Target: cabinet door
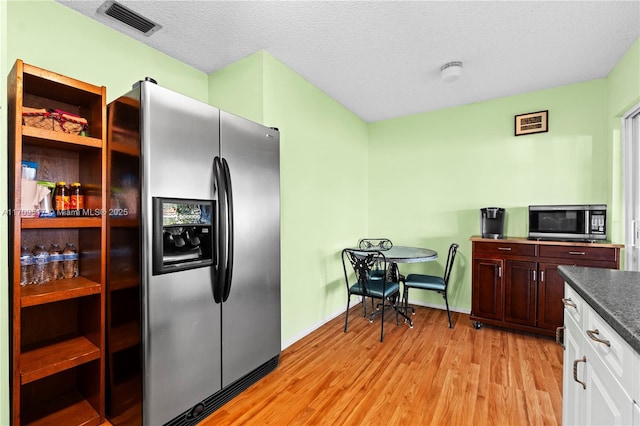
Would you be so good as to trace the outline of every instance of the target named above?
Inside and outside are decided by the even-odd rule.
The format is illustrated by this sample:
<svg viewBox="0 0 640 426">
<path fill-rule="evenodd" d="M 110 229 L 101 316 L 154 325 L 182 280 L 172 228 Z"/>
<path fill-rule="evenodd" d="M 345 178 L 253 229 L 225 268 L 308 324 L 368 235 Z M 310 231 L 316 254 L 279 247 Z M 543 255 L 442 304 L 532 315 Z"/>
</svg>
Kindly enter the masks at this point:
<svg viewBox="0 0 640 426">
<path fill-rule="evenodd" d="M 503 278 L 502 280 L 503 261 L 498 259 L 487 259 L 475 258 L 473 262 L 472 297 L 472 314 L 476 316 L 491 319 L 502 320 L 503 316 Z"/>
<path fill-rule="evenodd" d="M 587 359 L 586 384 L 584 406 L 585 407 L 584 414 L 583 423 L 591 425 L 628 425 L 632 423 L 633 409 L 633 401 L 620 384 L 610 372 L 591 346 L 584 344 Z"/>
<path fill-rule="evenodd" d="M 582 417 L 584 410 L 583 404 L 585 392 L 582 385 L 576 379 L 584 381 L 584 377 L 586 362 L 581 362 L 583 355 L 580 345 L 582 339 L 580 326 L 570 317 L 566 316 L 565 321 L 563 366 L 563 403 L 562 424 L 569 426 L 583 424 Z M 576 369 L 575 372 L 575 378 L 573 367 L 575 362 Z"/>
<path fill-rule="evenodd" d="M 505 280 L 505 305 L 504 320 L 510 322 L 520 324 L 535 326 L 536 318 L 536 283 L 537 264 L 534 262 L 512 261 L 506 261 Z"/>
<path fill-rule="evenodd" d="M 562 299 L 564 295 L 564 281 L 557 271 L 558 264 L 540 263 L 538 269 L 538 286 L 537 323 L 538 327 L 553 330 L 563 325 L 563 306 Z"/>
</svg>

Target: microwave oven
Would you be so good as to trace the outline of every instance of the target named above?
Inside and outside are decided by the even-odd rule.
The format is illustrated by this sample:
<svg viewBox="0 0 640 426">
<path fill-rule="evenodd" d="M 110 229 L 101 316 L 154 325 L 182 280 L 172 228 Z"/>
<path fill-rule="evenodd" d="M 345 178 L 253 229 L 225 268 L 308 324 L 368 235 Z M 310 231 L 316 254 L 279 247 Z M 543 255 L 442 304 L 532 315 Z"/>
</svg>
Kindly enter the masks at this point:
<svg viewBox="0 0 640 426">
<path fill-rule="evenodd" d="M 528 235 L 529 239 L 550 240 L 585 241 L 598 241 L 607 239 L 606 224 L 606 216 L 607 206 L 603 204 L 595 205 L 529 205 L 529 231 Z"/>
</svg>

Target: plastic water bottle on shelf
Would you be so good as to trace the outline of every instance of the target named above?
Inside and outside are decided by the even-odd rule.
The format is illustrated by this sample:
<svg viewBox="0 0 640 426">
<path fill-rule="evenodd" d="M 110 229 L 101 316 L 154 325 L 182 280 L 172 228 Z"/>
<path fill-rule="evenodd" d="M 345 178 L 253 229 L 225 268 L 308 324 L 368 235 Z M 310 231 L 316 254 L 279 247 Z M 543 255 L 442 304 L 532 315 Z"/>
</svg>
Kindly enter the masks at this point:
<svg viewBox="0 0 640 426">
<path fill-rule="evenodd" d="M 63 253 L 61 247 L 56 243 L 52 243 L 49 249 L 50 280 L 58 280 L 64 278 L 63 267 Z"/>
<path fill-rule="evenodd" d="M 72 278 L 78 276 L 78 253 L 76 248 L 73 243 L 67 243 L 63 252 L 63 266 L 64 278 Z"/>
<path fill-rule="evenodd" d="M 35 249 L 33 253 L 34 263 L 34 276 L 33 280 L 34 284 L 45 284 L 50 281 L 49 270 L 49 255 L 48 251 L 43 244 L 38 244 Z"/>
<path fill-rule="evenodd" d="M 31 252 L 28 246 L 23 245 L 21 249 L 20 260 L 20 285 L 24 286 L 32 283 L 33 277 L 33 257 Z"/>
</svg>

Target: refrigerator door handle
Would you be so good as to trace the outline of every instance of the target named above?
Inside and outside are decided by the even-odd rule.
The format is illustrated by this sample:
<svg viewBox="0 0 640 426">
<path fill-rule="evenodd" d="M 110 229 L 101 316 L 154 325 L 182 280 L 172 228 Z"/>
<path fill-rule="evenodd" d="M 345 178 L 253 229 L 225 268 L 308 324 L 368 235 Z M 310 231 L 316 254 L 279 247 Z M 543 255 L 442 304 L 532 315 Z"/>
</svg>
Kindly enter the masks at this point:
<svg viewBox="0 0 640 426">
<path fill-rule="evenodd" d="M 226 274 L 226 246 L 225 241 L 226 229 L 226 209 L 224 206 L 226 203 L 225 197 L 226 191 L 225 189 L 226 185 L 221 160 L 217 155 L 214 159 L 214 175 L 215 183 L 218 193 L 218 199 L 216 217 L 217 221 L 216 238 L 216 258 L 217 264 L 214 269 L 213 285 L 214 299 L 217 304 L 223 302 L 224 285 Z"/>
<path fill-rule="evenodd" d="M 226 263 L 226 271 L 224 285 L 223 302 L 227 300 L 230 294 L 233 269 L 234 247 L 234 227 L 233 204 L 233 196 L 232 185 L 229 166 L 226 159 L 222 158 L 222 164 L 224 173 L 226 206 L 227 232 L 227 243 L 225 265 Z"/>
</svg>

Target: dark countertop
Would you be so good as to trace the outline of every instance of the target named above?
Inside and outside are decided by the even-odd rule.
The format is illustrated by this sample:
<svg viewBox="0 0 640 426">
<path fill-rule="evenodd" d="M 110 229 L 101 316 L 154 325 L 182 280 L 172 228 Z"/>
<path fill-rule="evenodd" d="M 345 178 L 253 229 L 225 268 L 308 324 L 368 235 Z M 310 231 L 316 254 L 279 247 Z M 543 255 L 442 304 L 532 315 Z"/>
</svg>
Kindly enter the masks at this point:
<svg viewBox="0 0 640 426">
<path fill-rule="evenodd" d="M 569 266 L 559 266 L 558 270 L 560 274 L 573 289 L 636 351 L 640 354 L 640 271 L 626 271 L 596 268 Z"/>
</svg>

